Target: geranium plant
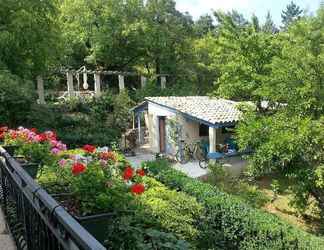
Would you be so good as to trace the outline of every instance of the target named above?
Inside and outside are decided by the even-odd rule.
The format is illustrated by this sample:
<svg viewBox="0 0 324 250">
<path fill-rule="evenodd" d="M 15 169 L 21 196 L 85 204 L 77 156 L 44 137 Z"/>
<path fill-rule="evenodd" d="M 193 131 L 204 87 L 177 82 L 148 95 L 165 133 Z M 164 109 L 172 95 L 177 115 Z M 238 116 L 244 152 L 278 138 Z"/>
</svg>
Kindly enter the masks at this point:
<svg viewBox="0 0 324 250">
<path fill-rule="evenodd" d="M 35 128 L 29 129 L 23 127 L 19 127 L 17 130 L 9 129 L 5 130 L 1 135 L 4 139 L 4 144 L 17 146 L 16 153 L 20 155 L 25 157 L 26 160 L 44 165 L 52 165 L 56 160 L 56 156 L 62 151 L 66 150 L 66 145 L 61 142 L 57 140 L 56 134 L 52 131 L 47 131 L 43 133 L 37 133 L 37 130 Z"/>
<path fill-rule="evenodd" d="M 91 145 L 85 145 L 83 148 L 84 154 L 74 154 L 64 157 L 58 161 L 57 174 L 61 181 L 69 185 L 72 198 L 64 204 L 69 211 L 77 215 L 87 215 L 126 209 L 130 207 L 134 196 L 141 194 L 146 190 L 141 178 L 146 175 L 143 169 L 135 170 L 130 166 L 122 155 L 114 151 L 111 151 L 106 148 L 97 148 Z"/>
</svg>

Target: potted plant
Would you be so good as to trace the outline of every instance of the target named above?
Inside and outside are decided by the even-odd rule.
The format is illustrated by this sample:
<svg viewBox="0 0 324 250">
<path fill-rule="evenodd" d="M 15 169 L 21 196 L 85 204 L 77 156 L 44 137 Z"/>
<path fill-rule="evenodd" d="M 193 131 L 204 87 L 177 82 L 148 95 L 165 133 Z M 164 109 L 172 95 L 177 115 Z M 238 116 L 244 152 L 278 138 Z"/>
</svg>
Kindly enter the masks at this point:
<svg viewBox="0 0 324 250">
<path fill-rule="evenodd" d="M 72 155 L 67 158 L 60 159 L 56 172 L 57 176 L 65 183 L 69 183 L 70 194 L 55 195 L 56 199 L 74 216 L 76 220 L 90 232 L 97 240 L 103 243 L 106 237 L 107 231 L 107 225 L 119 210 L 119 213 L 131 213 L 133 204 L 134 195 L 140 195 L 146 190 L 142 182 L 142 178 L 145 174 L 144 169 L 135 170 L 125 161 L 124 157 L 116 152 L 110 151 L 101 151 L 90 145 L 84 145 L 84 155 Z"/>
<path fill-rule="evenodd" d="M 31 176 L 31 177 L 36 178 L 40 166 L 49 165 L 53 165 L 56 161 L 56 155 L 60 152 L 66 149 L 66 145 L 61 142 L 57 140 L 55 133 L 51 131 L 47 131 L 43 133 L 37 133 L 37 130 L 35 128 L 31 129 L 20 127 L 16 130 L 7 130 L 3 135 L 5 143 L 5 148 L 7 152 L 16 158 L 21 164 L 24 168 Z"/>
</svg>

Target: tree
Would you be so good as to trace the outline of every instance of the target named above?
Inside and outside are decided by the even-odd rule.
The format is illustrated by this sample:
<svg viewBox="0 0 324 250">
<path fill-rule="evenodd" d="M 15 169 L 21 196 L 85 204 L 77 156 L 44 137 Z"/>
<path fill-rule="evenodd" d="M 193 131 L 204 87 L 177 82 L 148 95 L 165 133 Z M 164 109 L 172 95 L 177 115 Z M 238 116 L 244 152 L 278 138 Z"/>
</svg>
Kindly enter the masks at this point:
<svg viewBox="0 0 324 250">
<path fill-rule="evenodd" d="M 268 11 L 264 25 L 262 27 L 262 31 L 268 33 L 277 33 L 278 31 L 278 29 L 274 23 L 271 16 L 270 11 Z"/>
<path fill-rule="evenodd" d="M 321 9 L 316 17 L 310 17 L 293 24 L 289 29 L 288 33 L 282 33 L 279 40 L 282 51 L 275 56 L 269 66 L 271 73 L 263 81 L 258 91 L 263 100 L 268 100 L 268 110 L 262 113 L 255 111 L 251 111 L 246 114 L 245 119 L 238 127 L 238 138 L 239 144 L 242 149 L 252 148 L 253 153 L 250 157 L 250 171 L 255 176 L 274 172 L 290 180 L 290 187 L 295 196 L 294 202 L 298 209 L 304 210 L 311 201 L 310 197 L 314 198 L 321 212 L 322 225 L 324 225 L 324 103 L 324 90 L 323 86 L 324 74 L 324 9 Z"/>
<path fill-rule="evenodd" d="M 59 28 L 57 21 L 58 12 L 57 7 L 57 2 L 52 0 L 37 1 L 19 0 L 2 0 L 0 3 L 0 67 L 8 70 L 14 74 L 28 79 L 32 79 L 37 75 L 43 73 L 60 60 L 61 50 L 61 44 Z"/>
<path fill-rule="evenodd" d="M 291 2 L 291 3 L 287 5 L 286 10 L 283 10 L 281 15 L 282 21 L 283 26 L 281 27 L 284 31 L 285 30 L 294 22 L 300 19 L 301 15 L 303 12 L 304 11 L 292 1 Z"/>
<path fill-rule="evenodd" d="M 217 80 L 217 88 L 214 93 L 228 98 L 241 101 L 244 100 L 254 101 L 260 111 L 261 109 L 262 96 L 259 91 L 265 78 L 270 74 L 269 65 L 271 62 L 273 57 L 279 53 L 280 49 L 272 34 L 258 32 L 258 23 L 255 21 L 251 24 L 245 27 L 239 27 L 234 24 L 231 18 L 227 20 L 225 16 L 223 24 L 219 29 L 218 36 L 218 46 L 215 58 L 216 58 L 220 71 L 220 76 Z"/>
<path fill-rule="evenodd" d="M 214 31 L 216 27 L 214 24 L 214 20 L 213 20 L 212 16 L 211 16 L 207 14 L 199 17 L 199 19 L 195 22 L 194 27 L 195 32 L 198 37 L 202 37 L 208 33 Z"/>
</svg>

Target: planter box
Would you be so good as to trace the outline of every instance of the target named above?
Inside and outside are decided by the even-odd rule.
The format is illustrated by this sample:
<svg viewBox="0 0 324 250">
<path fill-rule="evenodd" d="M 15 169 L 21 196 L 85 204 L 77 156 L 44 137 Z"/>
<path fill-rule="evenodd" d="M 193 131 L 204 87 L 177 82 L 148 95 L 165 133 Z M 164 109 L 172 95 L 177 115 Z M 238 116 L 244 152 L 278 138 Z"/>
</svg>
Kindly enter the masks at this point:
<svg viewBox="0 0 324 250">
<path fill-rule="evenodd" d="M 14 156 L 14 153 L 15 151 L 18 147 L 19 146 L 13 145 L 2 145 L 3 148 L 12 156 Z"/>
<path fill-rule="evenodd" d="M 40 165 L 37 163 L 31 163 L 25 160 L 24 157 L 15 157 L 16 160 L 20 163 L 22 168 L 34 179 L 36 179 L 38 172 L 40 169 Z"/>
<path fill-rule="evenodd" d="M 101 243 L 104 244 L 105 241 L 107 237 L 107 229 L 112 217 L 116 216 L 116 214 L 114 213 L 103 213 L 105 214 L 100 214 L 88 216 L 73 216 L 83 227 Z"/>
<path fill-rule="evenodd" d="M 114 213 L 104 213 L 86 216 L 78 216 L 70 213 L 67 208 L 63 205 L 63 206 L 85 229 L 101 243 L 104 244 L 105 241 L 107 237 L 107 229 L 110 222 L 111 224 L 111 218 L 112 218 L 118 214 Z M 52 194 L 52 195 L 58 202 L 59 203 L 64 203 L 64 201 L 71 200 L 71 194 Z"/>
</svg>

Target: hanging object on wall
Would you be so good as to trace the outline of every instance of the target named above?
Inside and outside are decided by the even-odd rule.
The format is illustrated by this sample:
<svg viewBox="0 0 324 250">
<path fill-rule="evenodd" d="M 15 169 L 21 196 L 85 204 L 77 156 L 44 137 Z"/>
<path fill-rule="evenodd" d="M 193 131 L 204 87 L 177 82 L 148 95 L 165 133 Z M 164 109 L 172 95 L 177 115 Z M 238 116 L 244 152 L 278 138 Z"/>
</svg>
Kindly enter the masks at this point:
<svg viewBox="0 0 324 250">
<path fill-rule="evenodd" d="M 87 90 L 89 86 L 87 80 L 87 75 L 86 68 L 83 74 L 83 87 L 86 91 Z"/>
</svg>

